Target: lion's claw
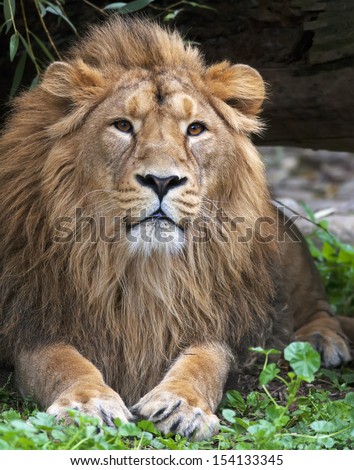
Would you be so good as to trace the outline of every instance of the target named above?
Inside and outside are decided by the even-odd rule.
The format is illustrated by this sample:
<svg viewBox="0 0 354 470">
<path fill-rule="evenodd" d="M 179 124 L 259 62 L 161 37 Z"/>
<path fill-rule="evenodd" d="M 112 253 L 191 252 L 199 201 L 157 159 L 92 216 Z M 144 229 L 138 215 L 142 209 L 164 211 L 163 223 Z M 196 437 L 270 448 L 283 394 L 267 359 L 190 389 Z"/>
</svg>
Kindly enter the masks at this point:
<svg viewBox="0 0 354 470">
<path fill-rule="evenodd" d="M 205 412 L 200 408 L 189 405 L 186 400 L 172 392 L 161 390 L 154 390 L 142 398 L 138 403 L 131 408 L 131 412 L 137 417 L 149 420 L 155 423 L 156 427 L 165 434 L 172 433 L 179 434 L 190 439 L 197 440 L 209 439 L 218 432 L 219 426 L 219 421 L 217 417 L 210 412 Z"/>
<path fill-rule="evenodd" d="M 345 337 L 342 336 L 336 332 L 332 331 L 315 331 L 305 335 L 298 332 L 295 336 L 295 340 L 308 342 L 321 354 L 321 361 L 324 367 L 329 368 L 337 367 L 344 363 L 349 362 L 351 359 L 350 351 Z"/>
<path fill-rule="evenodd" d="M 103 423 L 109 426 L 114 426 L 114 419 L 118 418 L 123 422 L 127 422 L 131 420 L 132 416 L 129 410 L 127 409 L 119 395 L 108 387 L 101 391 L 94 391 L 97 393 L 91 393 L 91 396 L 86 396 L 85 392 L 81 393 L 79 392 L 63 393 L 47 410 L 48 413 L 54 415 L 58 421 L 64 420 L 67 423 L 71 423 L 72 420 L 68 412 L 68 410 L 72 409 L 97 418 Z"/>
</svg>

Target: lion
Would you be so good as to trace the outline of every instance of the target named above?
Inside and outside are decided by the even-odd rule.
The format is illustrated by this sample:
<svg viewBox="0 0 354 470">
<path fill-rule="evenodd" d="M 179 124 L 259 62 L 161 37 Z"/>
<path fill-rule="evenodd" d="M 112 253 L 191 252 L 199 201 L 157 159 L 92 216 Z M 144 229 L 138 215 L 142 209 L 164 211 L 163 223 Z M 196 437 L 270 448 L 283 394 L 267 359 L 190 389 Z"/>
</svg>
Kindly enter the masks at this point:
<svg viewBox="0 0 354 470">
<path fill-rule="evenodd" d="M 230 370 L 240 370 L 251 361 L 249 346 L 284 346 L 292 339 L 310 341 L 320 352 L 325 366 L 336 366 L 350 359 L 349 345 L 338 318 L 332 312 L 306 246 L 298 238 L 288 221 L 280 222 L 267 188 L 263 163 L 249 136 L 262 128 L 258 116 L 265 97 L 265 85 L 259 73 L 249 66 L 224 62 L 207 66 L 197 48 L 185 44 L 181 37 L 147 21 L 114 19 L 95 27 L 67 53 L 66 60 L 49 65 L 37 87 L 16 97 L 0 141 L 1 168 L 0 185 L 1 198 L 0 352 L 3 365 L 14 368 L 17 384 L 23 395 L 29 395 L 58 419 L 68 419 L 68 409 L 76 409 L 112 426 L 116 418 L 124 422 L 139 418 L 151 419 L 163 433 L 173 432 L 194 439 L 208 439 L 217 432 L 219 420 L 215 414 Z"/>
</svg>

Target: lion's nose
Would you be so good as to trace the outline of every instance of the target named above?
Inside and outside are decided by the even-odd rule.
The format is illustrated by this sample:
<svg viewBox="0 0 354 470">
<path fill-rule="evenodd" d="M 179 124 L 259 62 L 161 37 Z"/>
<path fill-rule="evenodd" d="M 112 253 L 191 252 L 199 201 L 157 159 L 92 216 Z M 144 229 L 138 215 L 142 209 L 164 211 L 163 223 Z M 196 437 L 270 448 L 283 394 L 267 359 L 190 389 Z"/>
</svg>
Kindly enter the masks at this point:
<svg viewBox="0 0 354 470">
<path fill-rule="evenodd" d="M 162 201 L 163 197 L 167 194 L 169 190 L 177 187 L 181 186 L 186 183 L 187 179 L 186 177 L 179 178 L 181 177 L 174 175 L 166 177 L 159 177 L 155 175 L 151 174 L 147 174 L 146 176 L 136 175 L 137 181 L 143 186 L 151 188 L 158 196 L 160 201 Z"/>
</svg>

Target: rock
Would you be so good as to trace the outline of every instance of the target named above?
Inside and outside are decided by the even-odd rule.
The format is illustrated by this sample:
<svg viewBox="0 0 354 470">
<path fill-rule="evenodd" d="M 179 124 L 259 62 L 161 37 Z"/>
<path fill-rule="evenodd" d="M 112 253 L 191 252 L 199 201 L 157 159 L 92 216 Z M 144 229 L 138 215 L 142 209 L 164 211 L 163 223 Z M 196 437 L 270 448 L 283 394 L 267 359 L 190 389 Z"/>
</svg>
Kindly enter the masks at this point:
<svg viewBox="0 0 354 470">
<path fill-rule="evenodd" d="M 354 244 L 354 214 L 337 214 L 335 200 L 333 205 L 327 201 L 322 201 L 326 203 L 321 209 L 317 208 L 317 211 L 312 205 L 311 209 L 315 211 L 315 217 L 317 214 L 318 221 L 327 220 L 329 224 L 328 227 L 329 231 L 344 243 Z M 285 213 L 288 217 L 292 217 L 297 214 L 300 217 L 296 220 L 296 224 L 304 235 L 310 235 L 317 227 L 309 220 L 305 210 L 298 202 L 292 199 L 284 198 L 278 200 L 277 206 L 281 205 L 284 209 Z"/>
<path fill-rule="evenodd" d="M 354 215 L 333 215 L 327 218 L 329 224 L 329 230 L 343 242 L 345 243 L 354 244 Z"/>
<path fill-rule="evenodd" d="M 342 185 L 341 186 L 338 190 L 336 196 L 341 199 L 346 200 L 354 200 L 354 180 L 352 179 L 348 181 Z M 353 205 L 354 207 L 354 202 Z"/>
</svg>

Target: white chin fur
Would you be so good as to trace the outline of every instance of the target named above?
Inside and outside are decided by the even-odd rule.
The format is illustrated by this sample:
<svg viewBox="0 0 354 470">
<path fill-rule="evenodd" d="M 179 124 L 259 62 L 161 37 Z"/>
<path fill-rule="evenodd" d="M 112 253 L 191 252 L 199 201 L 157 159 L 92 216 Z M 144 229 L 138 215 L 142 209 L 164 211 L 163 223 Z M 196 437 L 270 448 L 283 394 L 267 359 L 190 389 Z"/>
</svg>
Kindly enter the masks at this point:
<svg viewBox="0 0 354 470">
<path fill-rule="evenodd" d="M 157 251 L 163 253 L 171 255 L 181 252 L 185 243 L 185 239 L 183 231 L 175 225 L 165 220 L 160 221 L 156 220 L 153 221 L 149 220 L 149 221 L 133 226 L 127 236 L 129 243 L 129 249 L 132 254 L 143 254 L 144 256 L 148 256 Z"/>
</svg>

